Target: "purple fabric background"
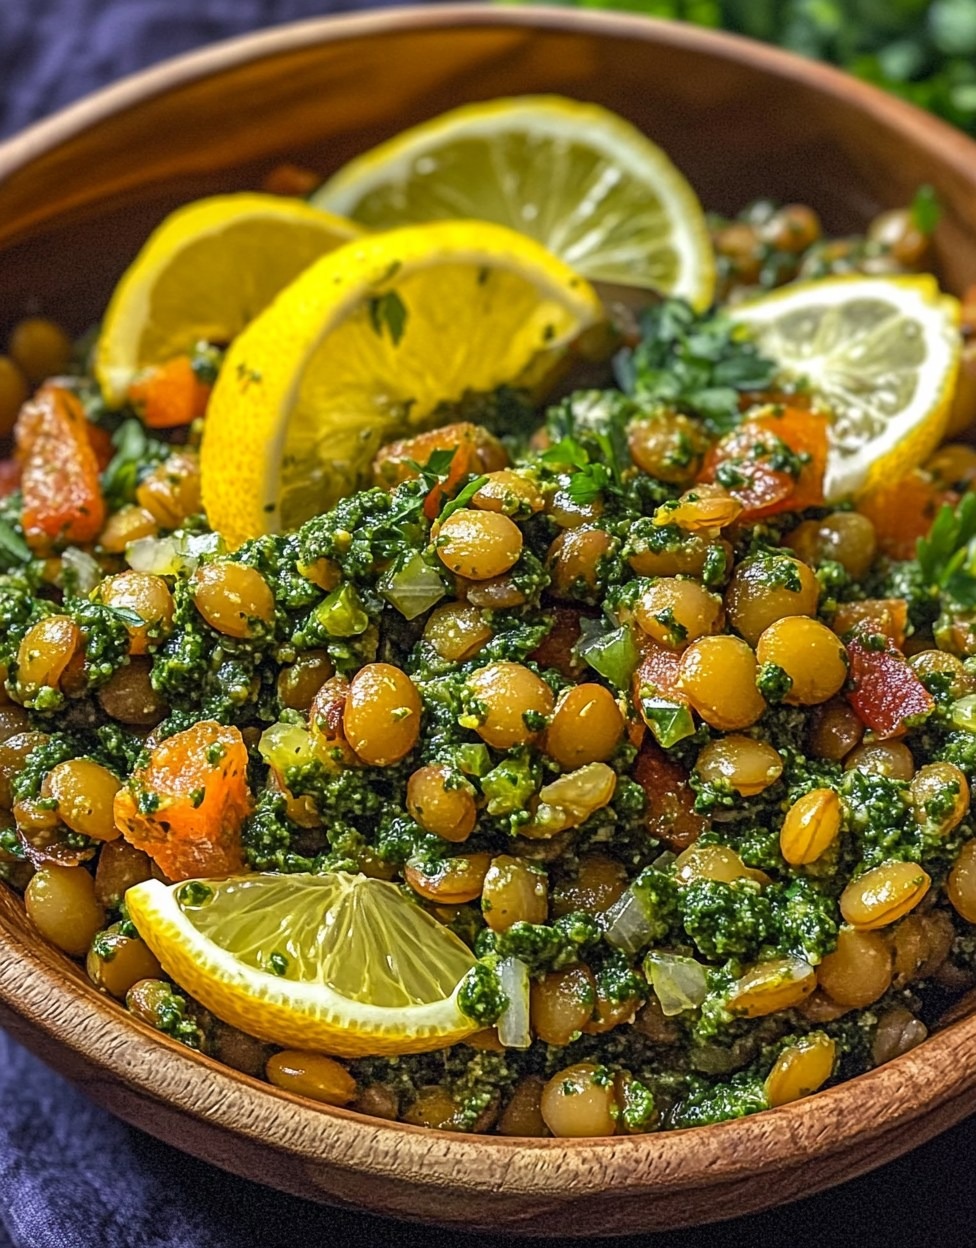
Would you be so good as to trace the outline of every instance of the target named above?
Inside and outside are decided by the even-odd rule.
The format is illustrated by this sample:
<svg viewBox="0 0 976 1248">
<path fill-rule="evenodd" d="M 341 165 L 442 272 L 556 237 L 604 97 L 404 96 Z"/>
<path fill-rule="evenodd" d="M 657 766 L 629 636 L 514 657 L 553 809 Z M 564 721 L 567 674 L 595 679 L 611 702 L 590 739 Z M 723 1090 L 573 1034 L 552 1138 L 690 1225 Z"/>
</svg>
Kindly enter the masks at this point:
<svg viewBox="0 0 976 1248">
<path fill-rule="evenodd" d="M 512 1239 L 416 1228 L 315 1206 L 231 1177 L 195 1161 L 110 1118 L 0 1032 L 0 1248 L 319 1248 L 413 1248 L 498 1248 Z M 363 0 L 333 5 L 320 0 L 0 0 L 0 135 L 8 133 L 129 72 L 195 46 L 268 25 L 364 5 Z M 737 1248 L 741 1245 L 844 1246 L 898 1248 L 919 1245 L 959 1248 L 976 1244 L 976 1121 L 960 1127 L 882 1171 L 786 1209 L 713 1228 L 652 1238 L 662 1248 Z M 633 1248 L 639 1240 L 600 1240 L 589 1243 Z"/>
</svg>

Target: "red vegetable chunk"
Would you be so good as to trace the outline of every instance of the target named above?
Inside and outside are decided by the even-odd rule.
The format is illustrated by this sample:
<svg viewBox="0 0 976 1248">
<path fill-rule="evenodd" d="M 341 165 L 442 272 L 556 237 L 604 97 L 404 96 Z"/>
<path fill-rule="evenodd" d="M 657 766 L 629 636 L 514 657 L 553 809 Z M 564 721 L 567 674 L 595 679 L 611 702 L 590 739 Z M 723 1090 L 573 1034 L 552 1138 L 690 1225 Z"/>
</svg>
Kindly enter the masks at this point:
<svg viewBox="0 0 976 1248">
<path fill-rule="evenodd" d="M 245 870 L 240 828 L 252 805 L 246 779 L 247 750 L 238 729 L 203 720 L 161 742 L 152 751 L 148 763 L 133 774 L 128 786 L 120 790 L 115 799 L 115 821 L 128 842 L 149 855 L 172 881 L 200 876 L 221 877 Z"/>
<path fill-rule="evenodd" d="M 793 407 L 776 407 L 746 420 L 712 447 L 707 455 L 699 480 L 710 483 L 719 480 L 744 507 L 739 522 L 748 523 L 789 510 L 800 510 L 823 503 L 823 482 L 828 449 L 827 420 L 823 415 Z M 784 447 L 805 460 L 796 477 L 780 464 Z M 719 471 L 723 463 L 729 466 L 724 473 Z"/>
<path fill-rule="evenodd" d="M 852 639 L 847 645 L 850 666 L 849 675 L 853 688 L 848 694 L 848 700 L 862 722 L 882 738 L 900 736 L 911 726 L 931 713 L 935 704 L 933 698 L 890 638 L 884 637 L 884 648 L 874 649 L 876 637 L 880 645 L 880 634 L 872 634 L 870 643 L 863 635 Z"/>
<path fill-rule="evenodd" d="M 106 511 L 101 491 L 98 460 L 92 442 L 89 423 L 76 396 L 58 385 L 44 385 L 21 410 L 15 430 L 16 449 L 22 466 L 22 522 L 27 543 L 37 552 L 46 553 L 55 542 L 82 543 L 94 541 L 104 525 Z"/>
</svg>

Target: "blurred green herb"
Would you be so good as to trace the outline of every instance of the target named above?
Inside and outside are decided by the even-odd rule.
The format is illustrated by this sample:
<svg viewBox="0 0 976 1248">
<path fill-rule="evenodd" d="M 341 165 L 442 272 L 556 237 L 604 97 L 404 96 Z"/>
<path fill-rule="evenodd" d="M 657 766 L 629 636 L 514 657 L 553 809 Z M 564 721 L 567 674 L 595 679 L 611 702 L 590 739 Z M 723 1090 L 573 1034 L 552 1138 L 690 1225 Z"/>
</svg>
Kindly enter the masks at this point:
<svg viewBox="0 0 976 1248">
<path fill-rule="evenodd" d="M 620 9 L 728 30 L 779 45 L 798 53 L 838 65 L 860 77 L 937 114 L 963 129 L 976 133 L 976 0 L 575 0 L 578 7 Z"/>
</svg>

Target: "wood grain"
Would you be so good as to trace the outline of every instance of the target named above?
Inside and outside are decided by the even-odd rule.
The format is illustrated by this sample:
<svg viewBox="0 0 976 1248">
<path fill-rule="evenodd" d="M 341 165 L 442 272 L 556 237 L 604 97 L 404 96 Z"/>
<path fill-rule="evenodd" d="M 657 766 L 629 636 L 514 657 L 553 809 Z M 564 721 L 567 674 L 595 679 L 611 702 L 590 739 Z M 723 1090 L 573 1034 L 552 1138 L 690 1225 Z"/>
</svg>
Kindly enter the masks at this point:
<svg viewBox="0 0 976 1248">
<path fill-rule="evenodd" d="M 553 90 L 601 102 L 632 118 L 672 153 L 710 207 L 730 210 L 759 195 L 813 203 L 832 230 L 854 229 L 880 208 L 905 204 L 923 180 L 935 185 L 946 211 L 936 238 L 937 264 L 947 288 L 959 291 L 976 279 L 976 146 L 930 117 L 822 66 L 726 36 L 624 16 L 553 10 L 508 10 L 474 7 L 398 11 L 305 23 L 236 41 L 175 61 L 110 88 L 0 147 L 0 331 L 28 310 L 48 311 L 77 331 L 96 319 L 113 284 L 150 226 L 191 195 L 254 185 L 279 158 L 311 163 L 326 174 L 358 149 L 455 103 L 502 94 Z M 594 1141 L 527 1141 L 429 1132 L 317 1106 L 248 1078 L 157 1035 L 94 990 L 75 965 L 36 939 L 14 894 L 0 887 L 0 1023 L 120 1117 L 209 1162 L 297 1195 L 451 1225 L 566 1237 L 665 1229 L 716 1220 L 815 1192 L 892 1159 L 976 1109 L 976 1018 L 965 1017 L 897 1061 L 835 1089 L 775 1111 L 697 1131 Z"/>
</svg>

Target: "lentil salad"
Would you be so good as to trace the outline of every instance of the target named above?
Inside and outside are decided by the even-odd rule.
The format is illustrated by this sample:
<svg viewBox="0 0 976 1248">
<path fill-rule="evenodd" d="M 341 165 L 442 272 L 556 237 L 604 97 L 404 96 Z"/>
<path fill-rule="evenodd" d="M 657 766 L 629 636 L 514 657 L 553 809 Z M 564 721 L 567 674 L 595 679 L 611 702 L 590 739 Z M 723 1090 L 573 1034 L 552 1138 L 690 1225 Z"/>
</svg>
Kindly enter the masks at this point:
<svg viewBox="0 0 976 1248">
<path fill-rule="evenodd" d="M 43 935 L 85 962 L 93 982 L 161 1031 L 281 1085 L 370 1114 L 454 1130 L 590 1136 L 700 1125 L 778 1105 L 886 1060 L 919 1042 L 951 996 L 972 985 L 976 912 L 969 789 L 976 767 L 971 588 L 965 563 L 976 520 L 969 502 L 976 452 L 950 444 L 902 483 L 851 506 L 824 503 L 825 422 L 805 388 L 784 389 L 771 364 L 718 313 L 663 301 L 623 328 L 611 385 L 571 392 L 541 413 L 518 391 L 473 397 L 437 430 L 385 446 L 373 462 L 374 483 L 288 534 L 259 536 L 230 551 L 202 519 L 196 441 L 222 347 L 205 343 L 182 367 L 193 418 L 170 431 L 143 418 L 154 396 L 135 391 L 125 412 L 108 412 L 85 370 L 41 388 L 18 418 L 19 473 L 3 503 L 2 659 L 6 672 L 0 752 L 1 868 Z M 126 913 L 124 891 L 154 873 L 175 880 L 244 872 L 360 874 L 397 883 L 477 958 L 458 1001 L 482 1030 L 447 1051 L 349 1061 L 271 1047 L 223 1023 L 168 980 Z M 811 211 L 756 209 L 714 228 L 730 297 L 742 280 L 775 283 L 806 264 L 914 265 L 911 213 L 847 248 L 822 244 Z M 513 1004 L 500 969 L 518 964 L 527 996 L 529 1044 L 503 1044 L 493 1029 Z M 48 325 L 43 367 L 18 348 L 22 371 L 42 384 L 63 344 Z M 187 781 L 161 832 L 158 796 L 175 770 Z M 763 262 L 742 266 L 744 229 Z M 905 490 L 920 502 L 906 522 Z"/>
</svg>

